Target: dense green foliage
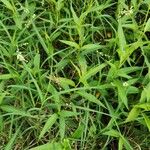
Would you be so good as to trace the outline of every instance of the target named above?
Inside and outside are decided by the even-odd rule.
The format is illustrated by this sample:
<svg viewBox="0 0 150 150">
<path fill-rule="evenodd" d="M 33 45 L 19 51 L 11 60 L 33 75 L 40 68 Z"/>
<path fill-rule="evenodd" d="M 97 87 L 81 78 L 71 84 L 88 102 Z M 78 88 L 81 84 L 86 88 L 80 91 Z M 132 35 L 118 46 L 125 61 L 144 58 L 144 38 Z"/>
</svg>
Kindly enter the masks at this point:
<svg viewBox="0 0 150 150">
<path fill-rule="evenodd" d="M 56 150 L 114 150 L 118 149 L 137 150 L 148 150 L 150 146 L 150 42 L 150 0 L 133 0 L 129 1 L 121 0 L 116 1 L 112 0 L 0 0 L 0 150 Z"/>
</svg>

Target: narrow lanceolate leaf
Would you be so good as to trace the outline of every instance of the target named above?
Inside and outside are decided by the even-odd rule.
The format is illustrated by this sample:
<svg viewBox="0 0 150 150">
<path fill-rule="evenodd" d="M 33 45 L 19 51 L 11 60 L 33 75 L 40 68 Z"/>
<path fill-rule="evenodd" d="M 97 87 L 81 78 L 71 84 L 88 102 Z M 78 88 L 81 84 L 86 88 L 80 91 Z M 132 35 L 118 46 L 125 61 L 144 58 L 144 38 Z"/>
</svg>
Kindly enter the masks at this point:
<svg viewBox="0 0 150 150">
<path fill-rule="evenodd" d="M 145 103 L 141 104 L 137 104 L 136 107 L 142 109 L 144 109 L 146 111 L 150 111 L 150 103 Z"/>
<path fill-rule="evenodd" d="M 82 76 L 81 75 L 80 82 L 84 82 L 88 79 L 94 75 L 98 72 L 102 70 L 102 69 L 107 65 L 103 63 L 103 64 L 97 66 L 92 68 L 88 71 L 87 72 L 84 76 Z"/>
<path fill-rule="evenodd" d="M 148 103 L 150 100 L 150 91 L 149 93 L 150 89 L 150 83 L 148 83 L 147 86 L 145 86 L 141 94 L 140 102 L 143 103 L 147 101 Z"/>
<path fill-rule="evenodd" d="M 57 114 L 53 114 L 46 122 L 39 136 L 39 139 L 41 139 L 44 135 L 47 131 L 48 133 L 48 129 L 49 131 L 53 125 L 56 121 L 58 117 L 58 115 Z"/>
<path fill-rule="evenodd" d="M 104 104 L 101 102 L 99 101 L 101 100 L 99 100 L 93 95 L 84 91 L 79 91 L 76 93 L 83 97 L 87 100 L 101 106 L 105 108 Z"/>
<path fill-rule="evenodd" d="M 125 137 L 121 135 L 122 140 L 125 148 L 127 149 L 125 150 L 133 150 L 133 149 L 129 142 Z"/>
<path fill-rule="evenodd" d="M 121 134 L 117 131 L 112 129 L 110 131 L 106 131 L 106 132 L 102 134 L 114 137 L 119 137 L 120 135 Z"/>
<path fill-rule="evenodd" d="M 119 45 L 120 49 L 122 52 L 126 50 L 125 49 L 126 42 L 123 30 L 122 25 L 120 20 L 119 19 L 118 31 Z"/>
<path fill-rule="evenodd" d="M 60 136 L 61 140 L 63 140 L 65 136 L 65 118 L 64 117 L 60 117 L 59 120 L 59 128 Z"/>
<path fill-rule="evenodd" d="M 75 83 L 70 79 L 65 78 L 61 77 L 56 78 L 58 79 L 58 80 L 61 84 L 65 84 L 75 87 Z"/>
<path fill-rule="evenodd" d="M 0 109 L 8 113 L 10 113 L 14 115 L 17 115 L 31 117 L 35 117 L 33 116 L 29 113 L 17 108 L 16 108 L 12 106 L 6 105 L 2 105 L 1 104 Z"/>
<path fill-rule="evenodd" d="M 7 80 L 12 78 L 16 78 L 18 76 L 14 74 L 0 74 L 0 80 Z"/>
<path fill-rule="evenodd" d="M 123 148 L 123 141 L 121 137 L 119 137 L 118 150 L 122 150 Z"/>
<path fill-rule="evenodd" d="M 97 44 L 86 44 L 88 45 L 84 45 L 81 49 L 82 54 L 84 55 L 90 53 L 99 49 L 101 49 L 105 47 L 105 46 Z"/>
<path fill-rule="evenodd" d="M 72 133 L 72 137 L 77 139 L 81 137 L 84 131 L 85 125 L 84 124 L 80 124 L 73 134 Z"/>
<path fill-rule="evenodd" d="M 50 55 L 51 54 L 49 49 L 48 48 L 45 42 L 38 29 L 34 23 L 32 21 L 33 29 L 35 30 L 35 34 L 36 33 L 39 40 L 39 41 L 47 54 Z"/>
<path fill-rule="evenodd" d="M 71 47 L 73 47 L 77 49 L 81 48 L 80 47 L 77 43 L 72 41 L 60 40 L 61 42 Z"/>
<path fill-rule="evenodd" d="M 75 112 L 71 111 L 63 110 L 60 112 L 59 113 L 60 116 L 65 118 L 66 117 L 70 117 L 79 115 L 80 113 Z"/>
<path fill-rule="evenodd" d="M 37 81 L 33 76 L 29 67 L 23 62 L 23 64 L 25 68 L 28 72 L 30 76 L 31 77 L 34 84 L 36 88 L 41 101 L 42 103 L 44 99 L 44 98 L 43 94 L 39 86 Z"/>
<path fill-rule="evenodd" d="M 17 27 L 20 29 L 22 29 L 22 22 L 23 24 L 22 19 L 18 12 L 17 11 L 13 14 L 13 18 L 16 24 L 16 28 Z"/>
<path fill-rule="evenodd" d="M 80 25 L 80 19 L 76 14 L 71 4 L 71 10 L 74 22 L 78 25 Z"/>
<path fill-rule="evenodd" d="M 135 107 L 133 107 L 131 111 L 130 111 L 126 120 L 124 121 L 127 122 L 134 121 L 138 116 L 141 110 L 139 108 Z"/>
<path fill-rule="evenodd" d="M 118 138 L 120 139 L 119 141 L 119 145 L 120 149 L 123 145 L 125 146 L 127 150 L 133 150 L 133 149 L 127 139 L 119 132 L 113 129 L 111 129 L 111 130 L 104 133 L 102 134 L 106 135 Z"/>
<path fill-rule="evenodd" d="M 82 72 L 82 75 L 86 74 L 87 70 L 87 64 L 85 56 L 81 55 L 79 55 L 78 58 L 78 60 L 81 72 Z"/>
<path fill-rule="evenodd" d="M 38 71 L 37 72 L 39 71 L 40 67 L 40 54 L 37 53 L 34 58 L 34 69 Z"/>
</svg>

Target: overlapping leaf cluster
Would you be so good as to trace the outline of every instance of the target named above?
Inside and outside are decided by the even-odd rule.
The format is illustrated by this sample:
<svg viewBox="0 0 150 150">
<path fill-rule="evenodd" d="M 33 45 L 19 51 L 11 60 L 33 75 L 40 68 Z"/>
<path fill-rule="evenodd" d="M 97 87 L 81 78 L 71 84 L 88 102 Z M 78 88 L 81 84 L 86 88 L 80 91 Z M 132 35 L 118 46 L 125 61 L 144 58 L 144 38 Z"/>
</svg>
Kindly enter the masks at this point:
<svg viewBox="0 0 150 150">
<path fill-rule="evenodd" d="M 129 150 L 136 149 L 148 149 L 150 146 L 149 136 L 150 128 L 150 63 L 150 54 L 149 50 L 150 44 L 150 15 L 149 11 L 150 7 L 150 0 L 130 0 L 132 1 L 120 0 L 117 1 L 109 0 L 22 0 L 0 0 L 0 149 L 10 150 L 13 149 L 19 150 L 23 149 L 42 150 L 56 149 L 60 150 L 81 149 L 97 150 L 100 149 L 125 149 Z"/>
</svg>

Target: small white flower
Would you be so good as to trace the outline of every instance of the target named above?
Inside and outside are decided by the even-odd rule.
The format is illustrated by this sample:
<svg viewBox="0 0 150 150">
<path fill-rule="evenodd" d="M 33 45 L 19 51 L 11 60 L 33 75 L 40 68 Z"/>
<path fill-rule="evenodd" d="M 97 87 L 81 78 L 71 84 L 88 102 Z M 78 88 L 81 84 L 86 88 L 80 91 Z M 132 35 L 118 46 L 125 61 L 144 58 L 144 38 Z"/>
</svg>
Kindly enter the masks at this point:
<svg viewBox="0 0 150 150">
<path fill-rule="evenodd" d="M 125 87 L 129 86 L 130 85 L 126 82 L 124 82 L 123 85 Z"/>
<path fill-rule="evenodd" d="M 21 61 L 24 62 L 22 61 L 26 62 L 28 60 L 25 60 L 24 56 L 20 53 L 22 52 L 17 51 L 18 55 L 17 53 L 17 60 Z"/>
<path fill-rule="evenodd" d="M 126 10 L 122 10 L 120 13 L 121 15 L 120 16 L 122 15 L 126 15 L 127 16 L 133 14 L 133 6 L 130 7 L 132 8 Z M 119 18 L 120 18 L 120 17 L 119 17 Z"/>
<path fill-rule="evenodd" d="M 34 19 L 36 16 L 34 13 L 32 17 Z"/>
</svg>

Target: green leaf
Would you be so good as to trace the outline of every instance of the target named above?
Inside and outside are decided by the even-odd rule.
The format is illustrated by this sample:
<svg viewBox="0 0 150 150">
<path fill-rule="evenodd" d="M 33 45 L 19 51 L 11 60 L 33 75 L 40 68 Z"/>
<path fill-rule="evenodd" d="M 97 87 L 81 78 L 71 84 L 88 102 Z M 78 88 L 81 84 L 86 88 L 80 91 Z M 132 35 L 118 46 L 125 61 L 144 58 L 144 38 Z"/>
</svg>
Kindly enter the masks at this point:
<svg viewBox="0 0 150 150">
<path fill-rule="evenodd" d="M 18 27 L 20 29 L 22 29 L 22 18 L 17 11 L 13 14 L 13 18 L 15 22 L 17 28 Z"/>
<path fill-rule="evenodd" d="M 146 114 L 142 114 L 144 118 L 144 119 L 150 133 L 150 119 Z"/>
<path fill-rule="evenodd" d="M 135 107 L 142 109 L 144 109 L 146 111 L 150 111 L 150 103 L 145 103 L 141 104 L 137 104 Z"/>
<path fill-rule="evenodd" d="M 126 149 L 127 150 L 133 150 L 132 146 L 130 144 L 126 138 L 121 135 L 122 140 Z"/>
<path fill-rule="evenodd" d="M 134 121 L 138 116 L 141 111 L 139 108 L 135 107 L 133 107 L 129 113 L 127 119 L 124 121 L 127 122 Z"/>
<path fill-rule="evenodd" d="M 4 99 L 7 93 L 6 92 L 2 93 L 0 91 L 0 106 L 3 102 L 3 98 Z"/>
<path fill-rule="evenodd" d="M 66 117 L 70 117 L 79 115 L 80 113 L 73 112 L 71 111 L 63 110 L 60 112 L 59 113 L 60 116 L 65 118 Z"/>
<path fill-rule="evenodd" d="M 124 144 L 122 139 L 123 138 L 119 137 L 118 148 L 118 150 L 123 150 L 123 144 Z"/>
<path fill-rule="evenodd" d="M 114 137 L 119 138 L 119 148 L 120 150 L 123 146 L 124 145 L 127 150 L 133 150 L 133 149 L 128 141 L 129 140 L 125 140 L 127 139 L 123 136 L 122 135 L 122 134 L 115 130 L 111 129 L 111 130 L 104 133 L 102 134 Z"/>
<path fill-rule="evenodd" d="M 65 136 L 65 118 L 61 116 L 59 119 L 59 128 L 60 136 L 61 140 L 63 140 Z"/>
<path fill-rule="evenodd" d="M 80 18 L 78 18 L 71 4 L 71 10 L 74 22 L 78 25 L 80 25 L 81 21 L 80 23 Z"/>
<path fill-rule="evenodd" d="M 85 126 L 83 125 L 85 124 L 79 124 L 79 126 L 78 127 L 72 135 L 72 138 L 78 139 L 81 138 L 82 135 L 84 131 Z"/>
<path fill-rule="evenodd" d="M 57 107 L 58 111 L 60 111 L 60 106 L 61 108 L 60 103 L 60 97 L 57 91 L 53 85 L 49 83 L 50 84 L 46 85 L 45 86 L 46 91 L 47 91 L 52 94 L 53 98 L 53 100 L 55 103 Z M 42 105 L 44 105 L 45 101 L 43 101 Z"/>
<path fill-rule="evenodd" d="M 109 131 L 107 131 L 102 134 L 110 136 L 115 137 L 120 137 L 120 133 L 117 131 L 112 129 Z"/>
<path fill-rule="evenodd" d="M 40 43 L 41 43 L 41 44 L 43 48 L 49 57 L 50 54 L 51 56 L 52 51 L 51 53 L 51 49 L 48 49 L 48 48 L 45 41 L 41 35 L 39 31 L 39 30 L 34 23 L 35 22 L 32 22 L 33 28 L 35 30 L 35 34 L 36 33 Z"/>
<path fill-rule="evenodd" d="M 119 45 L 121 51 L 124 52 L 125 52 L 125 49 L 126 41 L 122 27 L 121 21 L 119 19 L 118 31 Z"/>
<path fill-rule="evenodd" d="M 125 46 L 125 50 L 127 50 L 122 52 L 119 48 L 118 51 L 118 52 L 120 59 L 120 68 L 127 59 L 128 61 L 129 56 L 136 50 L 139 48 L 138 47 L 142 46 L 147 43 L 149 42 L 145 41 L 147 42 L 136 41 L 138 42 L 135 42 L 131 44 Z"/>
<path fill-rule="evenodd" d="M 146 87 L 145 86 L 141 94 L 140 102 L 142 103 L 146 102 L 150 102 L 150 91 L 149 93 L 150 89 L 150 83 L 148 83 Z"/>
<path fill-rule="evenodd" d="M 80 49 L 80 47 L 77 43 L 72 41 L 61 40 L 59 41 L 71 47 L 75 47 L 76 49 Z"/>
<path fill-rule="evenodd" d="M 39 72 L 40 64 L 40 54 L 37 53 L 34 58 L 34 69 L 38 72 Z"/>
<path fill-rule="evenodd" d="M 99 100 L 93 95 L 84 91 L 77 91 L 77 95 L 78 94 L 83 97 L 87 100 L 101 106 L 105 108 L 106 108 L 103 103 L 99 102 L 101 101 Z"/>
<path fill-rule="evenodd" d="M 93 139 L 96 134 L 96 131 L 97 129 L 95 125 L 96 124 L 92 124 L 92 125 L 89 129 L 89 136 L 93 137 Z"/>
<path fill-rule="evenodd" d="M 81 77 L 81 72 L 79 68 L 71 61 L 71 62 L 73 66 L 76 70 L 77 71 L 79 76 Z"/>
<path fill-rule="evenodd" d="M 87 71 L 87 63 L 85 57 L 83 55 L 79 55 L 78 59 L 80 67 L 80 69 L 82 73 L 82 75 L 85 75 Z"/>
<path fill-rule="evenodd" d="M 75 83 L 71 80 L 66 78 L 61 77 L 49 76 L 49 79 L 53 81 L 59 85 L 63 88 L 67 90 L 68 88 L 69 90 L 69 86 L 71 86 L 75 87 Z"/>
<path fill-rule="evenodd" d="M 83 83 L 92 76 L 96 74 L 98 72 L 102 70 L 102 69 L 107 65 L 103 63 L 103 64 L 97 66 L 92 68 L 89 70 L 87 72 L 84 76 L 81 76 L 80 81 L 81 82 Z"/>
<path fill-rule="evenodd" d="M 12 78 L 16 78 L 18 76 L 15 74 L 0 74 L 0 80 L 7 80 Z"/>
<path fill-rule="evenodd" d="M 119 69 L 119 71 L 124 72 L 127 74 L 140 70 L 144 69 L 141 67 L 127 67 Z"/>
<path fill-rule="evenodd" d="M 122 103 L 128 108 L 128 101 L 125 87 L 123 85 L 119 80 L 116 80 L 114 83 L 118 90 L 118 95 L 119 101 L 120 99 Z"/>
<path fill-rule="evenodd" d="M 63 150 L 62 145 L 61 144 L 56 142 L 51 142 L 53 143 L 49 143 L 35 147 L 30 149 L 31 150 Z"/>
<path fill-rule="evenodd" d="M 58 72 L 64 69 L 64 67 L 68 65 L 69 63 L 69 59 L 62 59 L 61 61 L 57 63 L 54 67 L 55 67 L 57 72 Z"/>
<path fill-rule="evenodd" d="M 72 150 L 71 146 L 68 139 L 64 139 L 63 144 L 64 149 L 62 150 Z"/>
<path fill-rule="evenodd" d="M 99 49 L 103 49 L 105 46 L 97 44 L 86 44 L 88 45 L 84 45 L 81 49 L 81 53 L 84 55 L 90 53 Z"/>
<path fill-rule="evenodd" d="M 48 129 L 49 131 L 53 125 L 56 121 L 58 117 L 58 115 L 57 114 L 53 114 L 46 122 L 39 136 L 39 139 L 41 139 L 44 135 L 47 131 L 48 133 Z"/>
<path fill-rule="evenodd" d="M 61 77 L 59 77 L 57 78 L 60 83 L 61 84 L 65 84 L 75 87 L 75 83 L 70 79 L 65 78 Z"/>
<path fill-rule="evenodd" d="M 26 70 L 29 74 L 37 90 L 37 92 L 40 98 L 41 102 L 45 101 L 44 100 L 44 97 L 42 92 L 39 86 L 37 81 L 33 76 L 31 72 L 31 70 L 26 63 L 23 62 L 23 65 Z"/>
<path fill-rule="evenodd" d="M 149 31 L 150 31 L 150 17 L 146 23 L 144 30 L 144 32 Z"/>
<path fill-rule="evenodd" d="M 15 115 L 25 116 L 30 117 L 35 117 L 31 115 L 31 114 L 20 109 L 18 109 L 12 106 L 6 105 L 2 105 L 1 104 L 0 109 L 4 111 L 12 114 Z"/>
<path fill-rule="evenodd" d="M 11 10 L 14 11 L 13 7 L 9 1 L 10 0 L 1 0 L 1 2 L 3 2 L 6 7 Z"/>
</svg>

